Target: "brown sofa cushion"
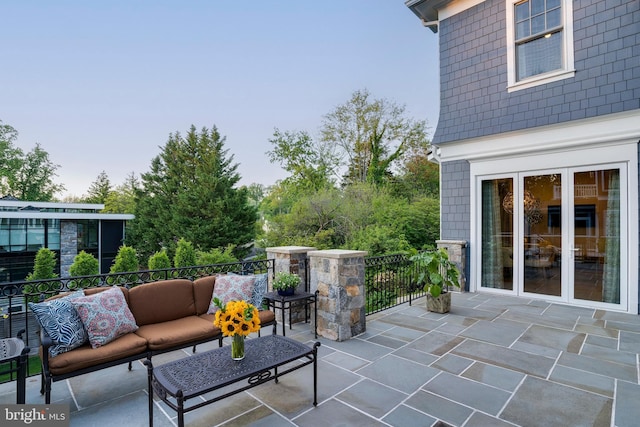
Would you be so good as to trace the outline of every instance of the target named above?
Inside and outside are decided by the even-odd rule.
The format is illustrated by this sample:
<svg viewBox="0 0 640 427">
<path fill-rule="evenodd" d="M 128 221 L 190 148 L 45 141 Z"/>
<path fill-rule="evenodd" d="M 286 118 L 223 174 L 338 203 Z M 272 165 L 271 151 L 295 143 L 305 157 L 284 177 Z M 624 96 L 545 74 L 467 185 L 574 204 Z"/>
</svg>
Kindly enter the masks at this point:
<svg viewBox="0 0 640 427">
<path fill-rule="evenodd" d="M 154 351 L 183 346 L 195 341 L 204 340 L 217 337 L 220 333 L 220 329 L 214 326 L 212 322 L 208 322 L 197 316 L 190 316 L 178 319 L 155 324 L 148 324 L 140 327 L 135 333 L 147 340 L 149 349 Z"/>
<path fill-rule="evenodd" d="M 160 323 L 195 315 L 196 314 L 193 294 L 193 283 L 185 279 L 175 279 L 155 282 L 139 285 L 129 290 L 129 307 L 135 318 L 138 326 Z"/>
<path fill-rule="evenodd" d="M 193 283 L 194 297 L 196 309 L 196 314 L 199 315 L 206 313 L 209 307 L 211 301 L 216 279 L 217 276 L 208 276 L 196 279 Z"/>
<path fill-rule="evenodd" d="M 49 359 L 49 366 L 50 370 L 53 375 L 59 375 L 85 368 L 99 364 L 116 360 L 137 354 L 140 354 L 142 358 L 146 356 L 147 346 L 146 340 L 133 333 L 129 333 L 101 347 L 94 349 L 88 343 L 78 348 Z"/>
</svg>

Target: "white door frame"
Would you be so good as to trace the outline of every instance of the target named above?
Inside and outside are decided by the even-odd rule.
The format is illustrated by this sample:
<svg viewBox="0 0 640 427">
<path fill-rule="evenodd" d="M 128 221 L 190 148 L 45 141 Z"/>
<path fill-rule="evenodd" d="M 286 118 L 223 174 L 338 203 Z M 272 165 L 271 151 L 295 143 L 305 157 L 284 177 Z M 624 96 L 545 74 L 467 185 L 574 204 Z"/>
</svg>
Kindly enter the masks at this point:
<svg viewBox="0 0 640 427">
<path fill-rule="evenodd" d="M 638 314 L 638 274 L 637 263 L 631 262 L 638 259 L 638 226 L 637 217 L 631 213 L 638 212 L 638 140 L 627 140 L 603 145 L 594 144 L 577 149 L 573 146 L 564 150 L 557 149 L 544 152 L 522 154 L 510 153 L 490 158 L 470 159 L 471 201 L 471 241 L 469 289 L 475 291 L 502 293 L 517 295 L 517 284 L 514 282 L 514 292 L 480 287 L 481 245 L 481 183 L 484 179 L 520 176 L 519 174 L 532 172 L 540 174 L 559 169 L 575 170 L 580 169 L 592 170 L 608 168 L 611 164 L 619 164 L 624 166 L 621 170 L 621 211 L 621 219 L 626 218 L 625 225 L 627 239 L 622 250 L 628 255 L 621 261 L 622 275 L 625 287 L 621 286 L 621 304 L 615 305 L 574 299 L 572 290 L 570 297 L 567 289 L 563 289 L 562 297 L 567 296 L 567 300 L 541 295 L 534 295 L 538 298 L 592 307 L 598 307 Z M 568 237 L 563 237 L 563 264 L 569 264 L 564 262 L 571 244 Z M 569 181 L 565 184 L 563 176 L 563 200 L 569 200 Z M 519 194 L 521 190 L 521 178 L 514 178 L 514 188 Z M 568 221 L 574 219 L 572 215 L 563 215 L 563 227 L 569 227 Z M 563 286 L 567 286 L 569 279 L 567 269 L 563 267 Z M 513 232 L 520 232 L 522 224 L 516 223 Z M 520 218 L 519 212 L 514 209 L 514 218 Z M 514 257 L 514 265 L 521 260 Z M 514 235 L 514 243 L 519 244 Z M 526 297 L 534 297 L 530 293 Z M 514 276 L 514 281 L 520 280 Z"/>
</svg>

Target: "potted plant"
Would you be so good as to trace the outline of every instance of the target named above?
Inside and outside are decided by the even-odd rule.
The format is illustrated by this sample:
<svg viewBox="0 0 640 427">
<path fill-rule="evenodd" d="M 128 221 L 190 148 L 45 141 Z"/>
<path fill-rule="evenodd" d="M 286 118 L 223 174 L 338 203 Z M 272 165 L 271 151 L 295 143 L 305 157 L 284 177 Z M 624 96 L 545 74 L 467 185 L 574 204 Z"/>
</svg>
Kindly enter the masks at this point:
<svg viewBox="0 0 640 427">
<path fill-rule="evenodd" d="M 272 284 L 273 290 L 277 291 L 279 295 L 285 296 L 294 294 L 296 288 L 297 288 L 301 281 L 300 277 L 297 274 L 285 272 L 277 272 L 274 279 Z"/>
<path fill-rule="evenodd" d="M 410 259 L 416 263 L 417 279 L 417 284 L 424 285 L 424 289 L 427 293 L 427 309 L 432 312 L 445 313 L 450 310 L 451 302 L 451 294 L 448 287 L 455 287 L 460 288 L 460 275 L 457 266 L 449 260 L 447 251 L 442 248 L 435 251 L 427 251 L 414 255 Z"/>
</svg>

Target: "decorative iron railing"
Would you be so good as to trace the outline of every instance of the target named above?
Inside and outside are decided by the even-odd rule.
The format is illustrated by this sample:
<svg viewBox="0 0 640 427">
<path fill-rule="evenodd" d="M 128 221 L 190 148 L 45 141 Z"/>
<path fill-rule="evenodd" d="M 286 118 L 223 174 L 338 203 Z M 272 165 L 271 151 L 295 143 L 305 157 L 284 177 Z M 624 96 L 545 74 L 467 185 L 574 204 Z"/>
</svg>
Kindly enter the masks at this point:
<svg viewBox="0 0 640 427">
<path fill-rule="evenodd" d="M 369 257 L 365 258 L 365 280 L 366 314 L 372 314 L 408 302 L 411 306 L 412 300 L 426 295 L 422 286 L 417 284 L 417 279 L 419 275 L 416 264 L 405 254 L 395 254 L 383 256 Z"/>
<path fill-rule="evenodd" d="M 0 338 L 15 336 L 22 328 L 28 332 L 24 335 L 26 345 L 36 350 L 39 345 L 37 324 L 28 306 L 27 302 L 37 302 L 58 293 L 94 287 L 118 285 L 131 288 L 141 284 L 162 280 L 181 278 L 193 280 L 197 278 L 217 274 L 233 273 L 244 274 L 269 272 L 273 275 L 274 267 L 274 260 L 253 260 L 230 263 L 155 270 L 143 270 L 135 272 L 102 274 L 98 275 L 70 277 L 31 281 L 0 283 L 0 306 L 3 310 L 1 314 L 8 314 L 7 318 L 0 317 Z"/>
</svg>

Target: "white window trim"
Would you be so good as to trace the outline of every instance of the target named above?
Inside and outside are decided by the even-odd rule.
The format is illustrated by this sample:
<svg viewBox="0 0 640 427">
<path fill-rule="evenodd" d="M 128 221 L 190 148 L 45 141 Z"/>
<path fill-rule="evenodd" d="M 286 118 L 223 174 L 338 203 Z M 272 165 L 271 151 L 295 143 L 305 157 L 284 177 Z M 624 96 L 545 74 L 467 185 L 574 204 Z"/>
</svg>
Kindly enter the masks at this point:
<svg viewBox="0 0 640 427">
<path fill-rule="evenodd" d="M 573 77 L 575 75 L 574 56 L 573 29 L 573 6 L 571 0 L 561 0 L 562 5 L 563 27 L 563 43 L 564 65 L 563 69 L 537 75 L 529 77 L 520 81 L 516 81 L 516 74 L 515 35 L 514 29 L 515 27 L 514 14 L 515 4 L 523 0 L 506 0 L 506 36 L 507 58 L 508 81 L 507 90 L 511 92 L 524 89 L 551 82 Z"/>
</svg>

